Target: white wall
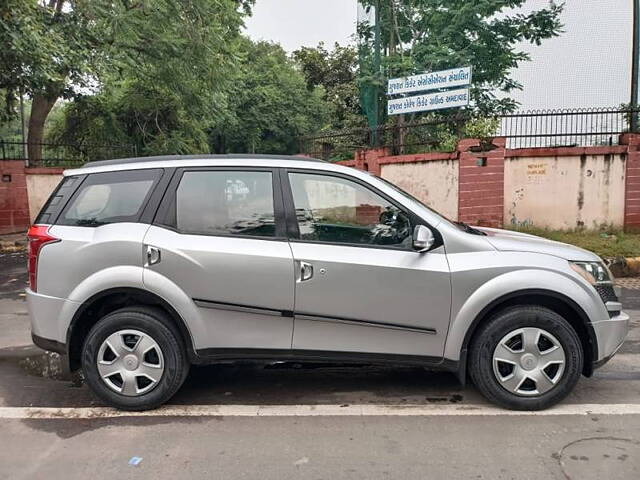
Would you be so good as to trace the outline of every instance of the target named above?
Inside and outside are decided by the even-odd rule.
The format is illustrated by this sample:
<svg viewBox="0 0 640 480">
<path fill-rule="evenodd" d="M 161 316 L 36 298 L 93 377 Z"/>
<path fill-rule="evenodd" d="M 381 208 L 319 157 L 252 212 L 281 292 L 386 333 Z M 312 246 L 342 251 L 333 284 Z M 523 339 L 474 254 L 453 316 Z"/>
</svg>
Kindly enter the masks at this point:
<svg viewBox="0 0 640 480">
<path fill-rule="evenodd" d="M 445 216 L 455 221 L 458 217 L 458 160 L 432 160 L 418 163 L 404 163 L 382 164 L 381 176 L 410 193 Z"/>
<path fill-rule="evenodd" d="M 625 159 L 622 155 L 589 155 L 581 157 L 576 156 L 562 157 L 514 157 L 505 159 L 504 200 L 504 224 L 518 226 L 531 225 L 556 229 L 574 229 L 580 227 L 595 229 L 610 225 L 621 229 L 624 223 Z"/>
</svg>

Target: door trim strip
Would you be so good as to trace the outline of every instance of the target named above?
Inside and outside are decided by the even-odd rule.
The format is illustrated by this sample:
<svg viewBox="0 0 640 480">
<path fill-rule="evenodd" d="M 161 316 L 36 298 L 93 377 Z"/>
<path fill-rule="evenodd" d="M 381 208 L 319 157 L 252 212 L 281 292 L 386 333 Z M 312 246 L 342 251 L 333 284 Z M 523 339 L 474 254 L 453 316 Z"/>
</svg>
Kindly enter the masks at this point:
<svg viewBox="0 0 640 480">
<path fill-rule="evenodd" d="M 437 334 L 436 329 L 430 328 L 407 326 L 392 323 L 358 320 L 347 318 L 335 317 L 304 313 L 295 313 L 289 310 L 281 310 L 231 303 L 214 301 L 194 298 L 193 300 L 196 305 L 203 308 L 233 311 L 256 314 L 287 317 L 288 318 L 294 317 L 296 319 L 358 326 L 389 329 L 433 335 Z"/>
<path fill-rule="evenodd" d="M 317 315 L 302 313 L 295 313 L 295 319 L 305 320 L 353 325 L 376 328 L 380 328 L 400 330 L 425 334 L 436 335 L 437 331 L 433 328 L 413 327 L 390 323 L 382 322 L 375 322 L 335 317 Z"/>
<path fill-rule="evenodd" d="M 204 308 L 233 311 L 265 315 L 288 317 L 293 318 L 293 312 L 288 310 L 281 310 L 259 307 L 231 303 L 221 302 L 199 299 L 192 299 L 197 306 Z"/>
</svg>

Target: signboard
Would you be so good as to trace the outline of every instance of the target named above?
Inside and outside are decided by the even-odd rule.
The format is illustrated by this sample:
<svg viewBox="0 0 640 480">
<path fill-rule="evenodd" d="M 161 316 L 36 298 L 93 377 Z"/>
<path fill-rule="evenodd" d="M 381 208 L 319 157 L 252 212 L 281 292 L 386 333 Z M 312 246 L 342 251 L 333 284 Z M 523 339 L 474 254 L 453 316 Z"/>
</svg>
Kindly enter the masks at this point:
<svg viewBox="0 0 640 480">
<path fill-rule="evenodd" d="M 443 89 L 470 85 L 472 78 L 472 71 L 471 67 L 462 67 L 441 71 L 421 74 L 403 78 L 389 79 L 387 95 L 394 95 L 439 89 Z"/>
<path fill-rule="evenodd" d="M 418 95 L 409 97 L 393 99 L 388 100 L 388 114 L 391 115 L 427 111 L 466 106 L 469 105 L 470 95 L 468 88 L 449 90 L 449 91 Z"/>
</svg>

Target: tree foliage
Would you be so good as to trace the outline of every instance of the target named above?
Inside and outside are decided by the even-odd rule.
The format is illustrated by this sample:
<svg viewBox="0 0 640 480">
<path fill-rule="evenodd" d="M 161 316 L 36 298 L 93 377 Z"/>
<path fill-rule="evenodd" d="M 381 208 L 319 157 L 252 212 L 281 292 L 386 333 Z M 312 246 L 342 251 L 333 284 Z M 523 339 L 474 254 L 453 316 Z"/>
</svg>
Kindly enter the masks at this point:
<svg viewBox="0 0 640 480">
<path fill-rule="evenodd" d="M 0 88 L 5 94 L 4 117 L 15 115 L 16 99 L 19 93 L 31 96 L 43 94 L 67 97 L 73 96 L 74 90 L 85 87 L 94 71 L 100 52 L 92 47 L 97 43 L 95 23 L 85 8 L 77 6 L 69 10 L 66 2 L 53 0 L 39 2 L 35 0 L 5 0 L 0 6 L 0 66 Z"/>
<path fill-rule="evenodd" d="M 323 91 L 322 96 L 329 110 L 328 123 L 323 126 L 323 130 L 337 130 L 358 128 L 366 126 L 360 105 L 357 81 L 358 69 L 358 61 L 357 50 L 352 46 L 340 46 L 337 42 L 331 51 L 327 50 L 322 42 L 316 48 L 304 47 L 294 52 L 293 57 L 298 64 L 305 77 L 309 91 L 319 88 Z"/>
<path fill-rule="evenodd" d="M 11 101 L 20 90 L 33 100 L 29 128 L 29 144 L 42 141 L 44 121 L 59 97 L 77 99 L 98 92 L 101 97 L 70 107 L 83 115 L 100 112 L 100 108 L 81 112 L 77 109 L 83 105 L 115 107 L 110 118 L 139 130 L 135 140 L 142 152 L 165 148 L 180 152 L 199 149 L 206 145 L 203 116 L 219 117 L 224 105 L 226 80 L 238 61 L 236 49 L 244 16 L 254 0 L 193 0 L 182 2 L 171 0 L 26 0 L 10 0 L 0 11 L 0 38 L 8 47 L 2 57 L 3 70 L 14 73 L 0 77 L 0 85 Z M 38 152 L 30 149 L 30 158 L 37 157 Z"/>
<path fill-rule="evenodd" d="M 229 99 L 223 120 L 210 131 L 211 150 L 220 153 L 234 152 L 263 153 L 298 153 L 298 137 L 315 132 L 320 129 L 329 113 L 322 99 L 319 89 L 309 83 L 283 49 L 278 45 L 266 42 L 254 42 L 244 38 L 239 51 L 242 59 L 241 65 L 235 75 L 228 95 Z"/>
<path fill-rule="evenodd" d="M 383 66 L 388 78 L 398 77 L 430 71 L 470 65 L 473 69 L 472 99 L 476 111 L 486 114 L 513 111 L 518 104 L 507 94 L 523 87 L 511 77 L 511 71 L 521 63 L 529 60 L 529 55 L 517 48 L 518 42 L 528 42 L 538 45 L 544 40 L 560 34 L 562 26 L 559 19 L 563 5 L 551 1 L 544 7 L 528 13 L 522 13 L 517 10 L 525 4 L 525 0 L 363 0 L 363 4 L 371 6 L 380 3 L 381 37 L 385 55 Z M 360 40 L 370 53 L 373 45 L 373 28 L 366 25 L 359 25 Z M 380 86 L 385 83 L 378 75 L 363 78 L 365 84 Z"/>
<path fill-rule="evenodd" d="M 380 4 L 383 56 L 383 72 L 372 72 L 370 65 L 373 31 L 368 25 L 359 25 L 360 49 L 349 46 L 302 48 L 289 56 L 276 44 L 252 41 L 241 35 L 241 27 L 255 0 L 4 0 L 0 5 L 0 121 L 16 117 L 17 97 L 24 94 L 31 111 L 28 138 L 30 159 L 37 160 L 46 125 L 48 141 L 70 143 L 119 144 L 134 146 L 139 154 L 222 152 L 295 153 L 299 136 L 327 131 L 359 129 L 368 125 L 360 104 L 361 92 L 374 85 L 383 103 L 386 78 L 465 65 L 473 66 L 472 98 L 475 112 L 490 114 L 513 110 L 517 105 L 507 94 L 520 86 L 509 73 L 529 56 L 517 48 L 519 41 L 538 43 L 560 33 L 559 15 L 563 7 L 552 2 L 530 13 L 514 13 L 526 0 L 362 0 L 367 5 Z M 19 129 L 7 127 L 3 130 L 15 135 Z M 59 99 L 54 119 L 51 112 Z M 442 135 L 454 135 L 446 128 Z"/>
</svg>

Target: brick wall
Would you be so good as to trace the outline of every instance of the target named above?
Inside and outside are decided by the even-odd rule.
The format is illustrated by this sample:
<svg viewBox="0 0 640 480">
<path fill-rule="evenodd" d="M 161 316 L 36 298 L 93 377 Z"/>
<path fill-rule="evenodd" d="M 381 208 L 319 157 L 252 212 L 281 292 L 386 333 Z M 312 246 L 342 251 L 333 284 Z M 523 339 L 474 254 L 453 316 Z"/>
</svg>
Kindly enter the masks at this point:
<svg viewBox="0 0 640 480">
<path fill-rule="evenodd" d="M 493 227 L 501 227 L 503 223 L 504 201 L 504 174 L 505 140 L 497 137 L 493 142 L 493 149 L 488 151 L 480 151 L 480 141 L 472 139 L 463 140 L 458 144 L 459 160 L 459 189 L 458 220 L 473 225 Z"/>
<path fill-rule="evenodd" d="M 28 196 L 25 171 L 24 165 L 24 161 L 18 160 L 4 160 L 0 162 L 0 234 L 23 232 L 27 230 L 30 224 Z"/>
<path fill-rule="evenodd" d="M 622 136 L 621 141 L 622 144 L 628 145 L 625 181 L 625 202 L 624 221 L 625 229 L 632 230 L 640 230 L 640 135 L 627 134 Z"/>
<path fill-rule="evenodd" d="M 26 168 L 23 160 L 1 160 L 0 165 L 0 234 L 26 232 L 45 201 L 59 182 L 63 172 L 63 168 Z"/>
</svg>

